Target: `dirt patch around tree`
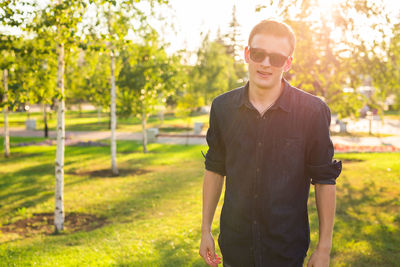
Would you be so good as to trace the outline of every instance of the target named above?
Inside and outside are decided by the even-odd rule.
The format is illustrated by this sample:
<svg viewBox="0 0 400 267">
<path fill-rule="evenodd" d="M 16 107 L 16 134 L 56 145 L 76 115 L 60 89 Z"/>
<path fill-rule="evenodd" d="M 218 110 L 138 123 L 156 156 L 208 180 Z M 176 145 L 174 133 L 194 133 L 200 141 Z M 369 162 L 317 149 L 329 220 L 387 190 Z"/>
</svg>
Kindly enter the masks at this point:
<svg viewBox="0 0 400 267">
<path fill-rule="evenodd" d="M 5 225 L 0 227 L 0 231 L 3 233 L 12 233 L 20 235 L 18 236 L 26 237 L 43 234 L 47 235 L 54 234 L 54 213 L 35 213 L 30 217 L 25 219 L 19 220 L 13 223 Z M 64 228 L 67 233 L 71 233 L 81 231 L 90 231 L 101 227 L 107 223 L 106 219 L 95 215 L 80 213 L 66 213 L 65 217 Z"/>
<path fill-rule="evenodd" d="M 137 168 L 119 168 L 118 170 L 119 174 L 115 175 L 113 174 L 111 169 L 109 167 L 108 169 L 92 170 L 78 170 L 71 173 L 71 174 L 78 175 L 86 176 L 87 175 L 91 177 L 109 178 L 110 177 L 122 177 L 145 174 L 150 172 L 149 170 Z"/>
</svg>

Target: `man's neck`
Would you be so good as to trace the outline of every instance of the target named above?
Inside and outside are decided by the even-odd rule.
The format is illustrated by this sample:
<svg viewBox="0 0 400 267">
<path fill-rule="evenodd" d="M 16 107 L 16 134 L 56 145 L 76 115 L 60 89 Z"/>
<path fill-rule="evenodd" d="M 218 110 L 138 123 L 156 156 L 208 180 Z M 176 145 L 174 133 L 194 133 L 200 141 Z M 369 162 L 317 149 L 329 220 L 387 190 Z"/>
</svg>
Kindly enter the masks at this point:
<svg viewBox="0 0 400 267">
<path fill-rule="evenodd" d="M 275 86 L 271 88 L 259 88 L 250 82 L 249 85 L 249 100 L 254 107 L 258 110 L 261 115 L 272 106 L 279 97 L 282 91 L 284 86 L 284 82 L 281 80 L 282 81 Z"/>
</svg>

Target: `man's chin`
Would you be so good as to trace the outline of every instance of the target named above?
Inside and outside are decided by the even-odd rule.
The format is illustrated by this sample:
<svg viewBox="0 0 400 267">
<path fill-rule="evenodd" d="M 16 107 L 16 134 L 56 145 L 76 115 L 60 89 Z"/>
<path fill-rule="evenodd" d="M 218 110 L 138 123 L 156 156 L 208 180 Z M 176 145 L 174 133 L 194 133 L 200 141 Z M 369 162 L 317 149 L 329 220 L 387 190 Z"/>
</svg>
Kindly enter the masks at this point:
<svg viewBox="0 0 400 267">
<path fill-rule="evenodd" d="M 253 83 L 260 89 L 263 89 L 268 90 L 273 88 L 274 86 L 272 81 L 265 81 L 259 82 L 261 81 L 257 81 Z"/>
<path fill-rule="evenodd" d="M 275 88 L 281 83 L 281 79 L 280 79 L 276 77 L 270 77 L 266 79 L 262 79 L 258 77 L 255 77 L 254 81 L 253 79 L 253 84 L 257 87 L 261 89 L 267 90 Z"/>
</svg>

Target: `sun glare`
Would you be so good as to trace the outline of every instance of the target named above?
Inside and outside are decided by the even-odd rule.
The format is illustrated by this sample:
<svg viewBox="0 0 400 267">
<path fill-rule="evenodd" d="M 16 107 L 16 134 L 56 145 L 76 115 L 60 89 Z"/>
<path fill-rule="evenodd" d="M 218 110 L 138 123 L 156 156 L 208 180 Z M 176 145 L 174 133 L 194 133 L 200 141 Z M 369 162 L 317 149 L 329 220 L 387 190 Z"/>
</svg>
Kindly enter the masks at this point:
<svg viewBox="0 0 400 267">
<path fill-rule="evenodd" d="M 319 21 L 323 20 L 327 21 L 332 19 L 332 14 L 336 6 L 340 4 L 340 1 L 319 0 L 316 1 L 316 2 L 316 4 L 314 8 L 313 8 L 311 13 L 309 19 L 313 21 Z"/>
</svg>

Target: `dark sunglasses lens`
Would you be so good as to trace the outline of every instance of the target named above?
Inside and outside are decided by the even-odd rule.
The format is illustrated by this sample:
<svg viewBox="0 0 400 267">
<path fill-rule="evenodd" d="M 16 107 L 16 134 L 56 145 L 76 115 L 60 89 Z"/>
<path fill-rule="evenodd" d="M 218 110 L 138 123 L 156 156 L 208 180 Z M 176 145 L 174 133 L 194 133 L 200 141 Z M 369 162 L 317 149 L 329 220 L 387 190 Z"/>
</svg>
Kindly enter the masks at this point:
<svg viewBox="0 0 400 267">
<path fill-rule="evenodd" d="M 262 50 L 254 49 L 250 49 L 250 58 L 255 62 L 259 63 L 263 61 L 267 55 L 267 53 Z"/>
<path fill-rule="evenodd" d="M 271 54 L 269 55 L 270 63 L 271 65 L 277 67 L 282 67 L 284 64 L 287 58 L 285 56 L 278 54 Z"/>
</svg>

